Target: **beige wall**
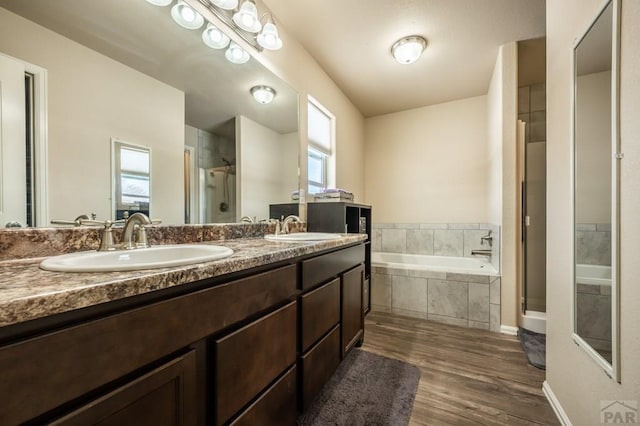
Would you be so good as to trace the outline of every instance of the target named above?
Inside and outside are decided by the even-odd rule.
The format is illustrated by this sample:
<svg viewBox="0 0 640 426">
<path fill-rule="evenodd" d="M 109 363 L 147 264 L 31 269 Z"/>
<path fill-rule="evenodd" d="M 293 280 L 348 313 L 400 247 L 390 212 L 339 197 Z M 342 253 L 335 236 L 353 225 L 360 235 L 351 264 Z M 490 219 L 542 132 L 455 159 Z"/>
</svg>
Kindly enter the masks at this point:
<svg viewBox="0 0 640 426">
<path fill-rule="evenodd" d="M 48 165 L 50 217 L 58 219 L 72 219 L 81 214 L 97 213 L 99 219 L 111 218 L 111 161 L 110 138 L 115 137 L 131 143 L 150 147 L 152 151 L 152 179 L 151 214 L 167 223 L 184 223 L 182 202 L 175 202 L 183 199 L 182 164 L 184 137 L 184 94 L 177 90 L 5 10 L 0 8 L 0 51 L 48 70 Z"/>
<path fill-rule="evenodd" d="M 487 215 L 488 221 L 501 226 L 501 312 L 501 324 L 513 327 L 517 326 L 517 298 L 519 281 L 518 276 L 518 251 L 520 244 L 518 229 L 519 205 L 518 197 L 516 137 L 517 103 L 517 44 L 513 42 L 500 47 L 487 97 L 488 123 L 488 141 L 489 175 L 487 189 L 484 195 L 488 201 Z"/>
<path fill-rule="evenodd" d="M 574 425 L 599 425 L 600 405 L 603 400 L 640 400 L 640 334 L 637 327 L 640 322 L 640 288 L 637 284 L 640 268 L 637 255 L 640 251 L 640 222 L 637 215 L 640 210 L 640 147 L 638 140 L 640 122 L 637 118 L 640 113 L 640 83 L 637 72 L 640 67 L 640 2 L 633 0 L 623 0 L 622 5 L 621 82 L 620 113 L 622 150 L 625 154 L 621 171 L 621 241 L 620 314 L 621 384 L 609 379 L 590 357 L 571 340 L 571 290 L 573 251 L 572 225 L 571 126 L 571 51 L 574 39 L 580 36 L 597 14 L 603 2 L 599 0 L 568 0 L 547 2 L 548 59 L 547 64 L 547 89 L 548 174 L 547 202 L 549 214 L 547 233 L 548 244 L 547 263 L 547 382 Z"/>
<path fill-rule="evenodd" d="M 363 116 L 359 111 L 300 43 L 287 33 L 286 28 L 278 24 L 279 32 L 284 44 L 283 49 L 276 51 L 264 51 L 258 55 L 260 61 L 281 78 L 291 85 L 299 94 L 300 126 L 300 156 L 303 160 L 300 164 L 301 180 L 306 183 L 307 169 L 306 157 L 307 147 L 307 98 L 309 94 L 336 116 L 336 186 L 353 191 L 356 201 L 363 202 L 365 195 L 364 160 L 364 125 Z M 258 1 L 258 8 L 263 11 L 262 2 Z"/>
<path fill-rule="evenodd" d="M 366 150 L 365 154 L 366 202 L 374 205 L 373 222 L 464 223 L 484 223 L 488 222 L 486 192 L 488 174 L 486 116 L 486 96 L 471 98 L 369 118 L 365 119 Z"/>
<path fill-rule="evenodd" d="M 296 134 L 282 135 L 243 116 L 238 116 L 237 121 L 238 130 L 237 139 L 237 166 L 239 206 L 240 212 L 239 217 L 245 216 L 256 217 L 260 220 L 269 218 L 269 204 L 290 202 L 291 192 L 297 189 L 298 185 L 297 176 L 293 175 L 288 165 L 292 164 L 291 154 L 297 155 L 297 139 Z"/>
<path fill-rule="evenodd" d="M 579 124 L 577 128 L 576 139 L 578 147 L 577 152 L 577 170 L 576 217 L 577 223 L 611 223 L 611 147 L 609 142 L 611 133 L 611 103 L 603 100 L 609 100 L 611 92 L 611 71 L 606 71 L 578 77 L 577 83 L 576 112 Z"/>
</svg>

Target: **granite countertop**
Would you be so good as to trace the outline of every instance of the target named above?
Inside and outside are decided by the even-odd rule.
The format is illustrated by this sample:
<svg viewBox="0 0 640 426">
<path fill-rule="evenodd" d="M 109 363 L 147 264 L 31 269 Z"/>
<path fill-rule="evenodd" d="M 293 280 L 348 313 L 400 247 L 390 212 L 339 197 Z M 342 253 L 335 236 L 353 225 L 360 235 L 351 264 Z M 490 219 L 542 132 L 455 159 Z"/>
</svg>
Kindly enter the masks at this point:
<svg viewBox="0 0 640 426">
<path fill-rule="evenodd" d="M 39 269 L 38 265 L 45 258 L 0 261 L 0 327 L 7 326 L 43 317 L 175 286 L 257 267 L 329 249 L 357 243 L 365 240 L 366 236 L 362 234 L 351 234 L 336 240 L 288 243 L 284 242 L 270 242 L 262 238 L 247 238 L 208 242 L 203 244 L 214 244 L 234 249 L 234 255 L 221 260 L 176 267 L 125 272 L 83 273 L 49 272 Z"/>
</svg>

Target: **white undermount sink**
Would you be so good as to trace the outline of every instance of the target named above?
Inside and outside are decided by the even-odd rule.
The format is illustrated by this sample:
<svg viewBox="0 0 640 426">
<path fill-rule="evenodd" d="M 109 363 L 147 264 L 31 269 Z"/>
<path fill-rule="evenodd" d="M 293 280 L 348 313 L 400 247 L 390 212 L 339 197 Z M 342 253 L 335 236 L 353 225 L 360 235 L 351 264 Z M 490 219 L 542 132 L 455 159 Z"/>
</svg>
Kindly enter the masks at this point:
<svg viewBox="0 0 640 426">
<path fill-rule="evenodd" d="M 128 271 L 159 268 L 180 266 L 222 259 L 232 255 L 234 251 L 226 247 L 211 245 L 204 245 L 183 244 L 179 245 L 162 245 L 145 248 L 130 250 L 100 251 L 81 252 L 62 255 L 48 258 L 40 263 L 40 268 L 48 271 L 69 272 L 99 272 Z"/>
<path fill-rule="evenodd" d="M 310 241 L 315 241 L 332 240 L 341 238 L 340 234 L 333 233 L 311 232 L 299 232 L 297 233 L 291 233 L 275 235 L 276 234 L 267 234 L 264 238 L 270 241 L 297 242 Z"/>
</svg>

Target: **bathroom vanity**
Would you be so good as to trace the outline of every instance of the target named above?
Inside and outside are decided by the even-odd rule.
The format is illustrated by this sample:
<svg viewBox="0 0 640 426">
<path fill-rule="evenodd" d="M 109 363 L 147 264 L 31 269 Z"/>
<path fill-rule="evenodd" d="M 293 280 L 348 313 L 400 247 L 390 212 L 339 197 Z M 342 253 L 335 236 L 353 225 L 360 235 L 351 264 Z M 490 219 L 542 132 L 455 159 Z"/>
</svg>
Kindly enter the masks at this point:
<svg viewBox="0 0 640 426">
<path fill-rule="evenodd" d="M 235 255 L 223 260 L 184 267 L 126 273 L 65 274 L 40 271 L 35 262 L 6 262 L 0 280 L 29 280 L 34 288 L 54 280 L 60 291 L 16 298 L 14 308 L 21 304 L 32 312 L 12 310 L 10 297 L 4 295 L 2 303 L 7 308 L 0 331 L 0 396 L 0 425 L 26 422 L 64 424 L 242 425 L 265 424 L 295 424 L 298 414 L 309 405 L 349 350 L 363 340 L 364 236 L 354 235 L 332 241 L 297 244 L 270 243 L 260 239 L 215 241 L 234 250 Z M 7 318 L 6 312 L 13 312 L 13 319 Z M 0 291 L 11 291 L 9 284 Z"/>
</svg>

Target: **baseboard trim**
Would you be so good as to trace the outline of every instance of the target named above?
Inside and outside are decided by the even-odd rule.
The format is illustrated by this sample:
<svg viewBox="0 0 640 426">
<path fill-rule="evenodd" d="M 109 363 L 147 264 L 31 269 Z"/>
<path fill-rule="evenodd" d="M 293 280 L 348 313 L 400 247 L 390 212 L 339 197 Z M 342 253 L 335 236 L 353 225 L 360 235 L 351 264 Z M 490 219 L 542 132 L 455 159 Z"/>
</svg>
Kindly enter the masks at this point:
<svg viewBox="0 0 640 426">
<path fill-rule="evenodd" d="M 547 381 L 545 380 L 543 383 L 542 390 L 552 408 L 561 424 L 565 426 L 573 426 L 569 418 L 559 402 Z"/>
<path fill-rule="evenodd" d="M 516 336 L 518 333 L 518 328 L 516 327 L 505 325 L 501 325 L 500 328 L 500 333 L 510 335 Z"/>
</svg>

